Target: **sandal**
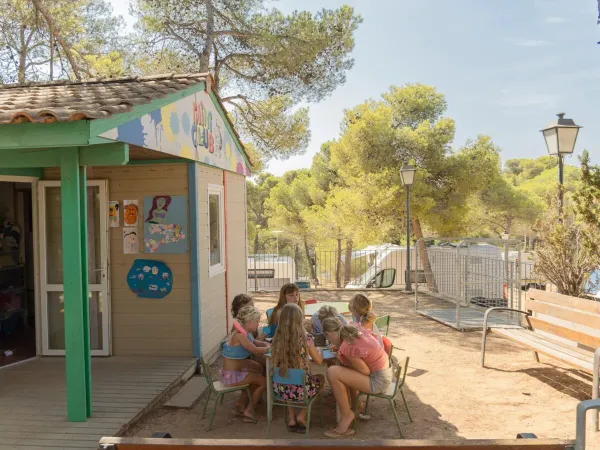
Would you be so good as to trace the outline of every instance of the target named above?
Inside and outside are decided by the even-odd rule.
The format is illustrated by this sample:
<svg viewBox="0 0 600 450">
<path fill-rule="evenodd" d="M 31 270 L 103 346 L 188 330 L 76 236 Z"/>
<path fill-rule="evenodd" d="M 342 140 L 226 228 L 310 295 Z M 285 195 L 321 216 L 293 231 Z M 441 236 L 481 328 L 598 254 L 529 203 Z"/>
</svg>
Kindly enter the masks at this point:
<svg viewBox="0 0 600 450">
<path fill-rule="evenodd" d="M 297 430 L 297 424 L 291 425 L 288 422 L 287 427 L 287 431 L 290 432 L 296 432 Z"/>
<path fill-rule="evenodd" d="M 296 428 L 296 432 L 300 434 L 305 434 L 306 432 L 306 424 L 304 424 L 298 423 Z"/>
<path fill-rule="evenodd" d="M 355 434 L 355 430 L 350 428 L 345 432 L 341 433 L 337 431 L 334 428 L 324 433 L 324 435 L 327 437 L 336 439 L 343 438 L 351 436 Z"/>
</svg>

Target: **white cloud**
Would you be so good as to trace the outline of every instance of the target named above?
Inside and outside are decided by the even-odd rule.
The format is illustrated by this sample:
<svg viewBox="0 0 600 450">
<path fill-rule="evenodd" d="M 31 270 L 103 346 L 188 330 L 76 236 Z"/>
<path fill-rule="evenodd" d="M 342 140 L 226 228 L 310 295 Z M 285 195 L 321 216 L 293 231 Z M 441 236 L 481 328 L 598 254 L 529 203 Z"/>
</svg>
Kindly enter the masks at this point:
<svg viewBox="0 0 600 450">
<path fill-rule="evenodd" d="M 541 40 L 533 40 L 513 39 L 512 39 L 507 40 L 515 45 L 523 47 L 536 47 L 548 45 L 551 43 L 549 41 Z"/>
<path fill-rule="evenodd" d="M 551 24 L 555 24 L 568 22 L 566 21 L 568 20 L 562 17 L 555 16 L 545 17 L 545 22 Z"/>
</svg>

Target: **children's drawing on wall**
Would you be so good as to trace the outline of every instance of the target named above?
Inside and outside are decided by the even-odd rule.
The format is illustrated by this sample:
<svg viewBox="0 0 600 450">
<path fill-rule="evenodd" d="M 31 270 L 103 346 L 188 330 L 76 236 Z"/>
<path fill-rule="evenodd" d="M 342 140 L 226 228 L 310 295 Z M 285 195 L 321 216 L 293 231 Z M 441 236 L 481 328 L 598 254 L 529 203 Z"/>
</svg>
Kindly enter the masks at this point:
<svg viewBox="0 0 600 450">
<path fill-rule="evenodd" d="M 172 254 L 181 254 L 187 252 L 187 212 L 188 208 L 186 196 L 179 196 L 159 195 L 161 196 L 145 197 L 144 202 L 144 210 L 149 212 L 144 223 L 144 253 Z"/>
<path fill-rule="evenodd" d="M 119 202 L 117 201 L 110 201 L 109 204 L 109 219 L 110 227 L 118 227 L 120 226 L 119 215 Z"/>
<path fill-rule="evenodd" d="M 164 263 L 160 261 L 140 259 L 136 259 L 129 271 L 127 277 L 127 282 L 130 289 L 140 298 L 149 298 L 158 299 L 166 297 L 172 291 L 173 285 L 173 277 L 171 269 Z"/>
<path fill-rule="evenodd" d="M 139 254 L 139 245 L 138 232 L 137 228 L 123 228 L 123 254 Z"/>
<path fill-rule="evenodd" d="M 137 200 L 123 200 L 123 206 L 124 226 L 138 226 L 138 221 L 139 213 L 138 202 Z"/>
</svg>

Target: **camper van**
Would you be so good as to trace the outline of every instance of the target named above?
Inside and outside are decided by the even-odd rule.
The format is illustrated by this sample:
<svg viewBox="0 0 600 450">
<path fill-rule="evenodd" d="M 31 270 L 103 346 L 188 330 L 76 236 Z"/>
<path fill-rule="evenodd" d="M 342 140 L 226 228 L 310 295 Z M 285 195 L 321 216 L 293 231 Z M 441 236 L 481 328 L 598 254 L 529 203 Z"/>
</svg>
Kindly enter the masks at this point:
<svg viewBox="0 0 600 450">
<path fill-rule="evenodd" d="M 364 273 L 346 285 L 345 289 L 403 289 L 406 284 L 406 248 L 391 244 L 385 244 L 376 246 L 370 246 L 352 253 L 353 267 L 359 267 L 364 266 L 366 269 Z M 416 253 L 414 247 L 411 248 L 411 272 L 414 280 L 414 272 L 416 268 Z"/>
<path fill-rule="evenodd" d="M 279 290 L 284 284 L 296 281 L 296 264 L 292 257 L 273 254 L 257 254 L 248 256 L 247 270 L 248 272 L 247 285 L 248 291 L 257 290 Z"/>
</svg>

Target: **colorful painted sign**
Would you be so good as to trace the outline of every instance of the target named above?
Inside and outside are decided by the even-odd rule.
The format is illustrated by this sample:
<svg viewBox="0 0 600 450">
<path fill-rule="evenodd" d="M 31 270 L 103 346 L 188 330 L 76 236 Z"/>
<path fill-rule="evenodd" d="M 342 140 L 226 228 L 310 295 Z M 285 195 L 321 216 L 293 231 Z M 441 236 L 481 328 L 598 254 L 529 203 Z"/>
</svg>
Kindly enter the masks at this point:
<svg viewBox="0 0 600 450">
<path fill-rule="evenodd" d="M 166 264 L 160 261 L 140 259 L 136 259 L 129 271 L 127 277 L 127 283 L 130 289 L 140 298 L 159 299 L 166 297 L 172 291 L 173 285 L 173 277 L 172 272 Z"/>
<path fill-rule="evenodd" d="M 136 200 L 123 200 L 123 210 L 124 226 L 138 226 L 138 214 L 139 216 L 138 201 Z"/>
<path fill-rule="evenodd" d="M 187 217 L 187 196 L 178 196 L 160 195 L 145 197 L 144 202 L 144 211 L 147 211 L 144 223 L 144 241 L 145 253 L 172 254 L 181 254 L 187 252 L 187 238 L 186 234 L 188 218 Z"/>
<path fill-rule="evenodd" d="M 197 161 L 205 164 L 245 175 L 250 177 L 250 169 L 242 153 L 238 148 L 234 137 L 227 128 L 212 99 L 209 94 L 203 91 L 182 99 L 104 133 L 101 137 L 142 147 Z"/>
</svg>

